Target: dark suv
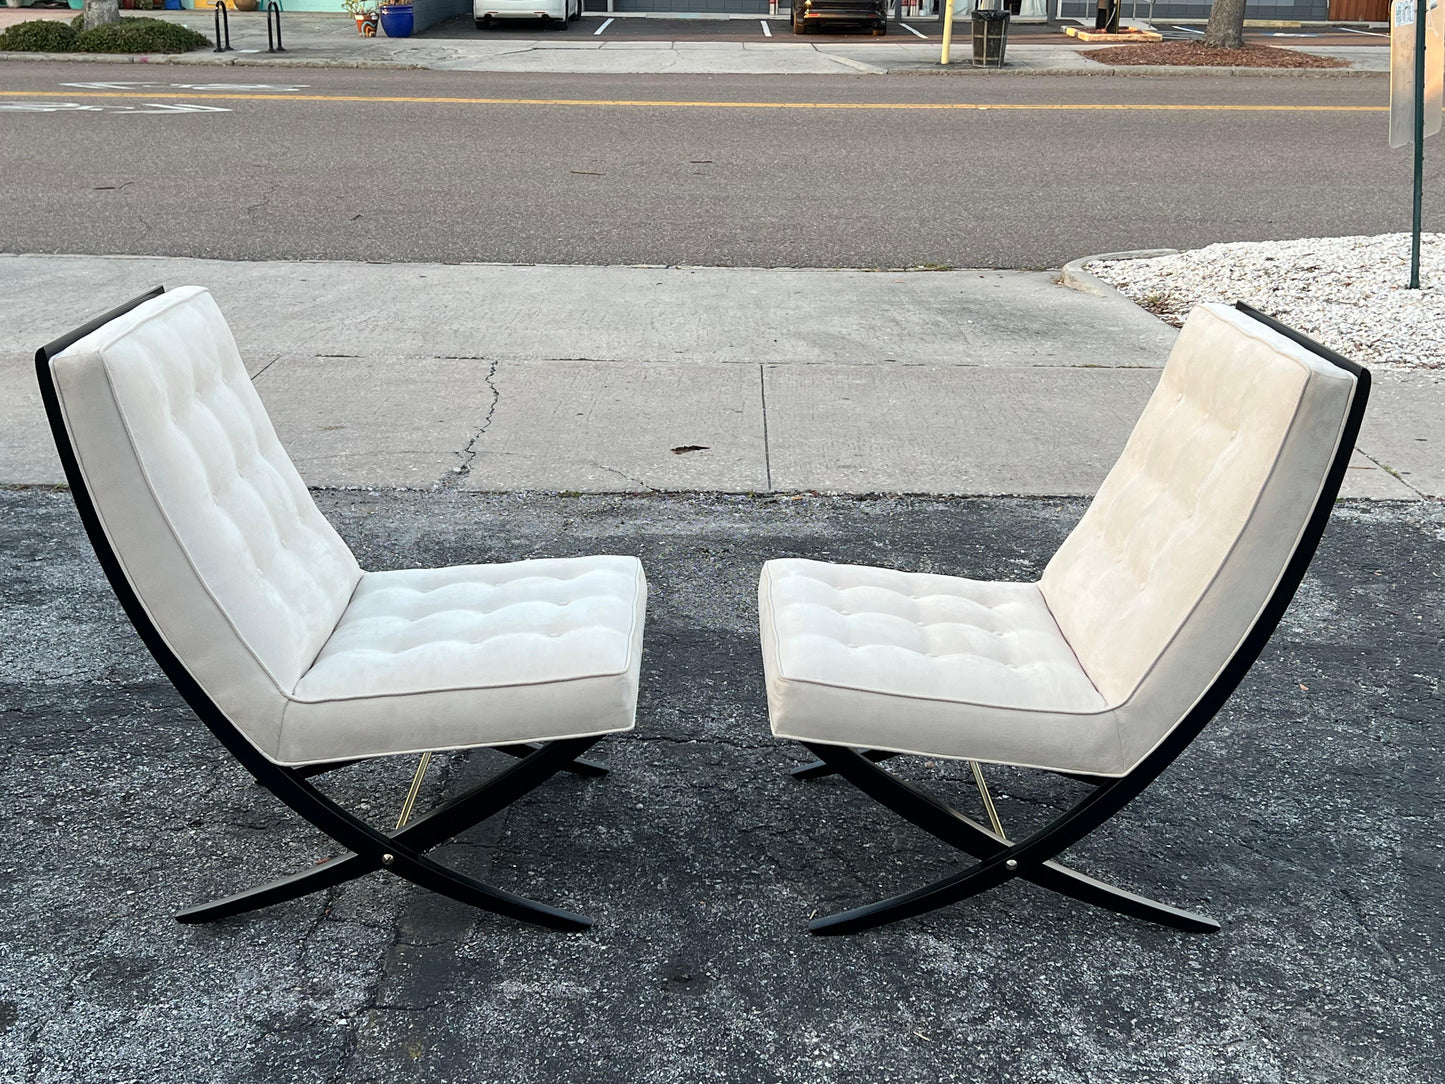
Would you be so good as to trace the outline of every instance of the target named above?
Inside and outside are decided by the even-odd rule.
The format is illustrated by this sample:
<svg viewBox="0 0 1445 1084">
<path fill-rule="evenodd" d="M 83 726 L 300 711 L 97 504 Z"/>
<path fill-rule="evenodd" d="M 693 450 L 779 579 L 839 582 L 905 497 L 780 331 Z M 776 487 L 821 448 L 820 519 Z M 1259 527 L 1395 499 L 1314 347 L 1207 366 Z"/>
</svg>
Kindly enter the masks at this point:
<svg viewBox="0 0 1445 1084">
<path fill-rule="evenodd" d="M 793 0 L 792 25 L 795 34 L 808 34 L 823 23 L 858 24 L 870 27 L 874 36 L 884 36 L 887 31 L 887 17 L 886 0 Z"/>
</svg>

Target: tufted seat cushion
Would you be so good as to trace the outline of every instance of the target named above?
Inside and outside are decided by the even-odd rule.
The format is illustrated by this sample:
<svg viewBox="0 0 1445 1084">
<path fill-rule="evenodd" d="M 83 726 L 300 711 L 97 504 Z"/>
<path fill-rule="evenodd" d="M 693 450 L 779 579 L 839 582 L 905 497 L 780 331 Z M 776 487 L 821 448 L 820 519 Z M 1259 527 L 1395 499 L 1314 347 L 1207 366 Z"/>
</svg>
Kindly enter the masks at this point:
<svg viewBox="0 0 1445 1084">
<path fill-rule="evenodd" d="M 773 729 L 782 736 L 827 733 L 831 742 L 949 756 L 1004 759 L 1020 756 L 1019 738 L 1044 742 L 1041 759 L 1060 741 L 1110 745 L 1115 740 L 1102 714 L 1105 705 L 1060 632 L 1035 583 L 982 582 L 952 577 L 794 559 L 768 561 L 763 573 L 760 600 L 764 649 L 774 704 Z"/>
<path fill-rule="evenodd" d="M 632 557 L 600 557 L 366 574 L 316 506 L 271 426 L 222 315 L 207 290 L 183 287 L 146 301 L 75 342 L 49 360 L 66 432 L 105 536 L 151 624 L 202 691 L 254 746 L 274 762 L 296 764 L 424 750 L 599 735 L 633 726 L 646 590 L 641 567 Z"/>
<path fill-rule="evenodd" d="M 1344 429 L 1356 382 L 1350 374 L 1235 309 L 1203 304 L 1190 315 L 1145 411 L 1090 508 L 1035 584 L 999 584 L 794 560 L 768 562 L 760 583 L 761 638 L 773 732 L 779 737 L 1108 775 L 1123 775 L 1175 727 L 1233 655 L 1271 596 L 1314 508 Z"/>
<path fill-rule="evenodd" d="M 311 669 L 299 680 L 285 714 L 278 760 L 303 762 L 353 756 L 358 748 L 397 752 L 398 741 L 416 751 L 476 743 L 498 744 L 626 730 L 632 726 L 639 675 L 646 591 L 641 563 L 628 556 L 591 557 L 366 573 Z M 395 716 L 400 697 L 409 715 L 404 730 L 396 734 Z"/>
</svg>

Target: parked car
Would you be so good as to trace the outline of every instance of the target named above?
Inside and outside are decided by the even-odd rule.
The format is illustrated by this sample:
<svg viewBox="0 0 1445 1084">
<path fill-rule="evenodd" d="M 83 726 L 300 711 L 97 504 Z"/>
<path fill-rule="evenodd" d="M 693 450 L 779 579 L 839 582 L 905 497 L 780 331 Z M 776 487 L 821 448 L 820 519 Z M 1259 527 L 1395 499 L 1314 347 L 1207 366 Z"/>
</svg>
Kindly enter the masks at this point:
<svg viewBox="0 0 1445 1084">
<path fill-rule="evenodd" d="M 559 30 L 567 29 L 567 22 L 581 18 L 583 0 L 473 0 L 474 19 L 478 29 L 487 28 L 493 20 L 510 19 L 539 19 L 547 21 Z"/>
<path fill-rule="evenodd" d="M 856 24 L 870 27 L 874 36 L 884 36 L 887 31 L 887 11 L 886 0 L 794 0 L 792 11 L 792 26 L 795 34 L 808 34 L 823 23 Z"/>
</svg>

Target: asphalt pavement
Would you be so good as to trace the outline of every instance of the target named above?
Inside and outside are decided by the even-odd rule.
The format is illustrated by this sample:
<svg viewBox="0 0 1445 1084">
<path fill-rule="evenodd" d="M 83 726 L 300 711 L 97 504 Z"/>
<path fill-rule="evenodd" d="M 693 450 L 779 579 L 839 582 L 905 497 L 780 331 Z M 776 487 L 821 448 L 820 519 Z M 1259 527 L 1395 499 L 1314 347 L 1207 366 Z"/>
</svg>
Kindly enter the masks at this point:
<svg viewBox="0 0 1445 1084">
<path fill-rule="evenodd" d="M 1130 921 L 1018 883 L 917 920 L 850 937 L 810 938 L 807 919 L 943 877 L 958 858 L 837 780 L 801 785 L 785 773 L 804 753 L 770 738 L 757 644 L 756 581 L 762 560 L 795 555 L 983 577 L 1033 577 L 1084 508 L 1080 500 L 771 498 L 322 491 L 319 503 L 370 569 L 608 551 L 640 556 L 651 586 L 637 730 L 597 747 L 613 771 L 599 781 L 558 777 L 441 856 L 491 883 L 592 915 L 588 934 L 559 935 L 473 912 L 379 874 L 301 901 L 202 928 L 177 925 L 174 910 L 307 867 L 332 851 L 245 777 L 155 670 L 104 584 L 64 491 L 0 490 L 0 745 L 7 781 L 0 870 L 0 1077 L 25 1084 L 332 1082 L 512 1084 L 877 1084 L 881 1082 L 1418 1084 L 1435 1078 L 1442 1056 L 1442 809 L 1439 675 L 1445 524 L 1438 503 L 1343 502 L 1285 623 L 1225 712 L 1144 796 L 1068 856 L 1084 872 L 1222 920 L 1220 934 L 1189 936 Z M 1036 825 L 1084 792 L 1068 779 L 999 769 L 989 772 L 1009 832 Z M 326 788 L 379 822 L 396 815 L 414 764 L 391 758 L 338 772 Z M 496 753 L 443 756 L 420 797 L 424 807 L 502 766 Z M 979 817 L 966 766 L 913 760 L 895 769 Z"/>
<path fill-rule="evenodd" d="M 7 203 L 0 210 L 0 231 L 6 251 L 200 256 L 230 261 L 288 259 L 849 268 L 934 266 L 1051 269 L 1087 253 L 1163 247 L 1186 249 L 1223 241 L 1386 233 L 1409 223 L 1410 151 L 1387 147 L 1388 84 L 1384 79 L 1238 78 L 1217 73 L 1190 77 L 1082 78 L 1024 75 L 993 79 L 865 75 L 609 74 L 288 68 L 199 70 L 52 60 L 0 65 Z M 1445 209 L 1437 158 L 1427 154 L 1424 212 L 1430 223 Z"/>
</svg>

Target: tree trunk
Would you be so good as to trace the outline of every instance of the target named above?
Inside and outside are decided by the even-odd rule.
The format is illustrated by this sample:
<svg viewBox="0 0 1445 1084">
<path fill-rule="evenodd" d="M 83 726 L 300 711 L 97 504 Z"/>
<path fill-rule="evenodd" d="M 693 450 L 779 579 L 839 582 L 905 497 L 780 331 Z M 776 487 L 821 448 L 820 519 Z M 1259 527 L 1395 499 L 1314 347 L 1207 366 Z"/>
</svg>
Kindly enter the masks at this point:
<svg viewBox="0 0 1445 1084">
<path fill-rule="evenodd" d="M 1203 42 L 1207 46 L 1236 49 L 1243 46 L 1243 28 L 1246 0 L 1214 0 L 1207 25 Z"/>
<path fill-rule="evenodd" d="M 94 27 L 120 22 L 121 18 L 118 5 L 118 0 L 85 0 L 81 30 L 88 30 Z"/>
</svg>

